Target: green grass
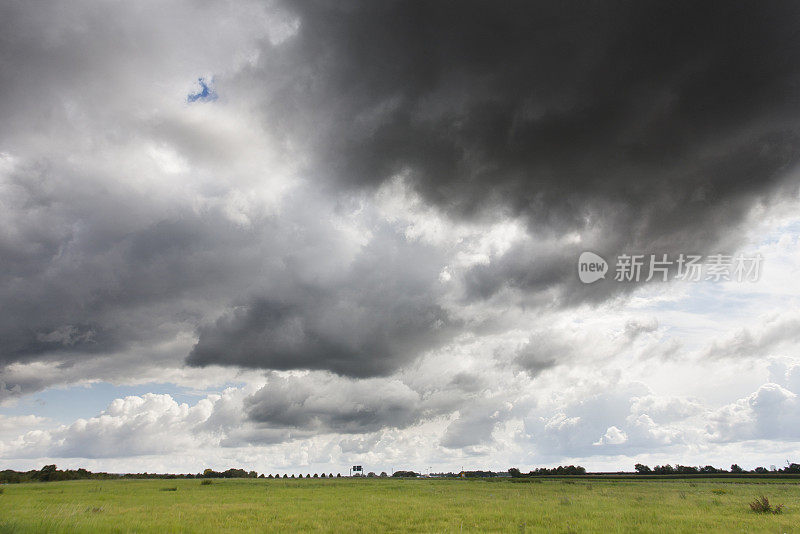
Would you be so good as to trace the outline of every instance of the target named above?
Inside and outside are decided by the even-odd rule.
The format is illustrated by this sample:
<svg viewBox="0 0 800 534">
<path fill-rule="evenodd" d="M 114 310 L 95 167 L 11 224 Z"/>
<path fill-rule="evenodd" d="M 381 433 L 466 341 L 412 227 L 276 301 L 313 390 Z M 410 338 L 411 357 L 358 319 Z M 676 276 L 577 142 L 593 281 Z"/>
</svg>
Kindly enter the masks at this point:
<svg viewBox="0 0 800 534">
<path fill-rule="evenodd" d="M 704 480 L 593 480 L 523 479 L 519 481 L 448 480 L 312 479 L 295 480 L 233 479 L 202 485 L 200 480 L 146 480 L 78 481 L 6 485 L 0 499 L 0 532 L 280 532 L 306 530 L 329 532 L 604 532 L 800 532 L 800 481 Z M 783 514 L 755 514 L 748 504 L 762 494 L 775 504 L 784 504 Z"/>
</svg>

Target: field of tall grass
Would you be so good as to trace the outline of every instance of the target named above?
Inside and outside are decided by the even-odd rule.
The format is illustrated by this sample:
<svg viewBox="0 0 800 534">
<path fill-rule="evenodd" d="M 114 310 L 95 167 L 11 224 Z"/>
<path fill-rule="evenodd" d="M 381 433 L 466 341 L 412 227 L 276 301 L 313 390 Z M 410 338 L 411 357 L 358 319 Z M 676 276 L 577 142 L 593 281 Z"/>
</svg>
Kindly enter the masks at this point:
<svg viewBox="0 0 800 534">
<path fill-rule="evenodd" d="M 328 532 L 631 532 L 758 532 L 781 533 L 800 532 L 800 481 L 727 479 L 663 480 L 518 479 L 514 480 L 356 479 L 218 479 L 210 482 L 202 480 L 149 480 L 77 481 L 21 484 L 0 486 L 0 532 L 281 532 L 305 530 Z M 763 495 L 774 505 L 784 505 L 780 513 L 756 513 L 749 504 Z"/>
</svg>

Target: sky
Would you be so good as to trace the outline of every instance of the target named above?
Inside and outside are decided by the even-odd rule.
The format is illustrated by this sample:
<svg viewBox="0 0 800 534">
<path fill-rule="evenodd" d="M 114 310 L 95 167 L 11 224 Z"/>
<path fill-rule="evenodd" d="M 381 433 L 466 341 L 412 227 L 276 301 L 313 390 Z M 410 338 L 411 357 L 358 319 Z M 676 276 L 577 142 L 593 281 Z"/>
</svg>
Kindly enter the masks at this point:
<svg viewBox="0 0 800 534">
<path fill-rule="evenodd" d="M 113 472 L 196 472 L 236 467 L 268 474 L 406 470 L 421 472 L 579 464 L 590 470 L 632 470 L 634 463 L 764 467 L 800 461 L 800 87 L 800 5 L 789 2 L 634 2 L 207 1 L 7 1 L 0 7 L 0 469 L 32 469 L 47 464 Z"/>
</svg>

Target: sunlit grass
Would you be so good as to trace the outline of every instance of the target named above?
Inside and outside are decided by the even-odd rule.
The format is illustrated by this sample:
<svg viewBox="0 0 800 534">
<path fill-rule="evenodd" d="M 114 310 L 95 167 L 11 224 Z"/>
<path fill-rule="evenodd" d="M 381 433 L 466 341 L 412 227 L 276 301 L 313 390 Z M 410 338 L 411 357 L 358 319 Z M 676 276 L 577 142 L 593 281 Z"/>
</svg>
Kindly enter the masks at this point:
<svg viewBox="0 0 800 534">
<path fill-rule="evenodd" d="M 0 499 L 0 532 L 280 532 L 306 530 L 329 532 L 374 532 L 379 531 L 452 532 L 797 532 L 800 524 L 800 484 L 794 481 L 710 480 L 527 480 L 518 481 L 438 480 L 304 479 L 300 480 L 234 479 L 203 485 L 201 480 L 152 480 L 78 481 L 6 485 Z M 761 494 L 784 506 L 782 514 L 755 514 L 748 504 Z"/>
</svg>

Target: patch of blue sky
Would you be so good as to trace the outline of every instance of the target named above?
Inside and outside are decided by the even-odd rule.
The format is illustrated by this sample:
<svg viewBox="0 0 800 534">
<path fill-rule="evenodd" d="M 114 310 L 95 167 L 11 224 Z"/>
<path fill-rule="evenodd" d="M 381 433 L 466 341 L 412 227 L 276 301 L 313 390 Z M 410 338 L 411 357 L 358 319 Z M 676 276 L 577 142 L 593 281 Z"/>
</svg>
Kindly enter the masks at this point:
<svg viewBox="0 0 800 534">
<path fill-rule="evenodd" d="M 796 240 L 800 237 L 800 218 L 792 218 L 782 221 L 779 225 L 772 227 L 766 232 L 760 235 L 744 248 L 744 252 L 768 245 L 773 245 L 788 234 Z"/>
<path fill-rule="evenodd" d="M 211 391 L 200 391 L 168 384 L 156 384 L 152 383 L 133 386 L 117 386 L 103 381 L 86 386 L 72 386 L 64 388 L 52 388 L 20 398 L 12 405 L 0 407 L 0 414 L 7 416 L 34 415 L 48 418 L 60 424 L 69 424 L 79 418 L 90 418 L 98 415 L 115 399 L 130 396 L 140 396 L 147 393 L 168 394 L 178 403 L 186 403 L 191 406 L 209 394 L 223 391 L 226 387 L 241 386 L 241 384 L 229 384 Z"/>
<path fill-rule="evenodd" d="M 199 101 L 215 101 L 218 97 L 218 96 L 213 86 L 213 79 L 207 83 L 203 77 L 197 79 L 201 90 L 187 95 L 187 102 L 192 103 Z"/>
<path fill-rule="evenodd" d="M 678 284 L 690 284 L 689 291 L 680 298 L 675 300 L 655 300 L 651 306 L 642 306 L 642 309 L 653 311 L 671 311 L 706 316 L 715 316 L 729 318 L 744 318 L 753 313 L 753 306 L 759 302 L 759 294 L 737 292 L 729 287 L 722 283 L 706 281 L 696 282 L 679 282 L 672 282 Z M 744 284 L 753 282 L 740 282 Z"/>
</svg>

